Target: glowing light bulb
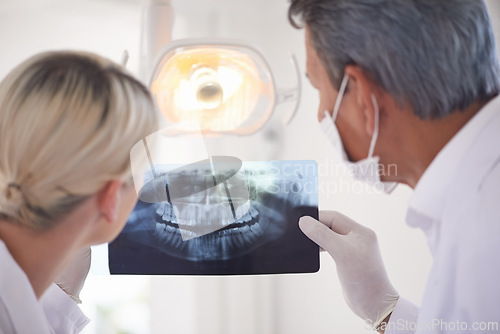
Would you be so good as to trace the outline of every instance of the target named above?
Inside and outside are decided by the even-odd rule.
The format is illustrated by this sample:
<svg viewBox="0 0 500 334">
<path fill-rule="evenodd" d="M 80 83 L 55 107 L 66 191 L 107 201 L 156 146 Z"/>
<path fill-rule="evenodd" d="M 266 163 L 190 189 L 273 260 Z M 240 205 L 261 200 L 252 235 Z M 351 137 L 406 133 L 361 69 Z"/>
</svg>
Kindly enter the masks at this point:
<svg viewBox="0 0 500 334">
<path fill-rule="evenodd" d="M 225 101 L 240 89 L 241 84 L 243 83 L 243 79 L 242 75 L 230 68 L 226 66 L 222 66 L 218 68 L 217 72 L 221 86 L 223 87 L 224 95 L 224 101 Z"/>
<path fill-rule="evenodd" d="M 212 68 L 203 66 L 194 70 L 190 78 L 191 84 L 196 95 L 197 101 L 201 109 L 207 109 L 209 110 L 214 109 L 220 106 L 223 100 L 224 91 L 219 82 L 219 78 L 217 72 Z"/>
</svg>

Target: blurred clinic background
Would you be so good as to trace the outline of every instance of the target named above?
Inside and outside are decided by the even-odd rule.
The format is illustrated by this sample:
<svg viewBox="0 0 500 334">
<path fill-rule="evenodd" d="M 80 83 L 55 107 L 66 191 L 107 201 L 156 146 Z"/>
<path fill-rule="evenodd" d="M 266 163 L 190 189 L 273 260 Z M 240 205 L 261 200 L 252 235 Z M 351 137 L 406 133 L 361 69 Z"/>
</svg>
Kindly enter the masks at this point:
<svg viewBox="0 0 500 334">
<path fill-rule="evenodd" d="M 316 119 L 318 96 L 305 77 L 304 31 L 292 29 L 287 20 L 288 1 L 284 0 L 172 0 L 169 6 L 160 1 L 123 0 L 0 0 L 0 79 L 21 61 L 38 52 L 59 49 L 71 49 L 91 51 L 119 62 L 125 49 L 129 52 L 128 70 L 143 80 L 148 79 L 156 53 L 165 42 L 188 38 L 226 38 L 242 41 L 259 50 L 272 72 L 278 93 L 291 91 L 291 99 L 282 96 L 272 115 L 255 134 L 243 136 L 229 136 L 221 150 L 240 150 L 242 159 L 257 160 L 284 160 L 313 159 L 319 163 L 320 187 L 320 210 L 338 210 L 376 231 L 389 276 L 400 294 L 416 303 L 420 301 L 432 261 L 423 234 L 405 225 L 405 213 L 411 189 L 401 185 L 390 195 L 380 194 L 340 173 L 333 158 L 330 145 L 321 133 Z M 107 276 L 90 274 L 81 296 L 83 310 L 91 320 L 84 333 L 108 333 L 245 334 L 360 333 L 368 331 L 361 320 L 351 313 L 343 299 L 333 260 L 325 252 L 321 257 L 321 270 L 314 274 L 217 277 L 169 276 Z M 499 25 L 500 1 L 492 0 L 488 2 L 496 33 L 500 36 Z M 294 100 L 297 86 L 301 95 L 296 115 L 292 117 L 295 106 Z M 299 80 L 290 54 L 297 58 Z"/>
</svg>

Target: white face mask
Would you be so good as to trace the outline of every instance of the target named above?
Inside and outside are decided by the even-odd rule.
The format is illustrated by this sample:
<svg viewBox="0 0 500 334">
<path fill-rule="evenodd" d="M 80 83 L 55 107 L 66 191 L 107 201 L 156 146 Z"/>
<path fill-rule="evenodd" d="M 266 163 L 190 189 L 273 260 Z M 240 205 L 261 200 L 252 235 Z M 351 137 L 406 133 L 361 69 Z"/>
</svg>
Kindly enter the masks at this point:
<svg viewBox="0 0 500 334">
<path fill-rule="evenodd" d="M 374 157 L 373 153 L 378 136 L 379 124 L 379 111 L 377 102 L 373 93 L 371 96 L 375 111 L 375 127 L 370 146 L 367 158 L 356 162 L 349 161 L 348 157 L 337 128 L 335 122 L 340 108 L 340 104 L 346 88 L 349 79 L 346 74 L 342 81 L 338 96 L 334 108 L 332 116 L 325 110 L 325 116 L 320 123 L 320 128 L 333 145 L 342 160 L 355 179 L 365 182 L 378 188 L 381 187 L 385 193 L 391 193 L 398 184 L 395 182 L 382 182 L 380 178 L 379 161 L 379 157 Z"/>
</svg>

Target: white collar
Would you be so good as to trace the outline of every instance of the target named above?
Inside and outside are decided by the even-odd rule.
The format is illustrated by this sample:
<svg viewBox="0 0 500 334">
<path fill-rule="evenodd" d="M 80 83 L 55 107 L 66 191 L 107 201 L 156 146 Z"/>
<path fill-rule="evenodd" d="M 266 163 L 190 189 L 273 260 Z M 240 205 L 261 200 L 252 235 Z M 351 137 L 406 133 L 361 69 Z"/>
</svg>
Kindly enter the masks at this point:
<svg viewBox="0 0 500 334">
<path fill-rule="evenodd" d="M 406 218 L 408 225 L 415 227 L 419 227 L 425 230 L 429 229 L 433 224 L 440 221 L 443 211 L 443 200 L 455 177 L 455 171 L 476 137 L 492 118 L 500 112 L 500 96 L 497 96 L 484 106 L 472 119 L 468 121 L 441 150 L 433 160 L 419 180 L 410 199 L 409 207 Z"/>
<path fill-rule="evenodd" d="M 36 328 L 37 333 L 50 333 L 49 325 L 41 305 L 38 300 L 27 276 L 11 255 L 4 242 L 0 239 L 0 261 L 2 268 L 2 272 L 0 275 L 0 299 L 6 306 L 16 333 L 23 333 L 32 332 Z"/>
</svg>

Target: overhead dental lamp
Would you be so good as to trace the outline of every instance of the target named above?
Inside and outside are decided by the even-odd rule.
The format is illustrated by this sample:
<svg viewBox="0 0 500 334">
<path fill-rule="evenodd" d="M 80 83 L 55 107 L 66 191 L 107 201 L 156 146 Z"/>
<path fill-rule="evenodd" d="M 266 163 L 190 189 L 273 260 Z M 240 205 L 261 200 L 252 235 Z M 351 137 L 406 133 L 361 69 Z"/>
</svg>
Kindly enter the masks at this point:
<svg viewBox="0 0 500 334">
<path fill-rule="evenodd" d="M 177 125 L 178 134 L 200 131 L 205 135 L 220 135 L 224 134 L 249 135 L 261 130 L 270 120 L 277 104 L 292 101 L 296 103 L 280 116 L 284 123 L 289 123 L 295 114 L 300 98 L 300 78 L 296 60 L 292 55 L 292 64 L 296 74 L 296 86 L 288 89 L 278 89 L 272 72 L 263 55 L 254 47 L 243 42 L 226 39 L 184 39 L 172 41 L 171 33 L 174 15 L 174 9 L 168 0 L 150 2 L 145 11 L 145 24 L 143 34 L 143 50 L 142 65 L 143 75 L 151 91 L 156 104 L 168 126 Z"/>
<path fill-rule="evenodd" d="M 189 131 L 200 128 L 203 133 L 220 133 L 229 132 L 237 134 L 251 134 L 261 128 L 269 118 L 273 110 L 276 96 L 273 78 L 268 66 L 258 51 L 248 46 L 241 46 L 233 42 L 197 40 L 170 42 L 162 52 L 149 82 L 153 96 L 161 113 L 169 123 L 198 124 L 196 127 L 188 125 L 180 130 Z"/>
</svg>

